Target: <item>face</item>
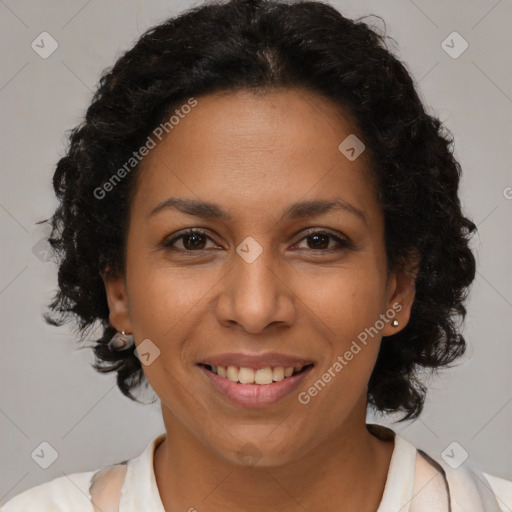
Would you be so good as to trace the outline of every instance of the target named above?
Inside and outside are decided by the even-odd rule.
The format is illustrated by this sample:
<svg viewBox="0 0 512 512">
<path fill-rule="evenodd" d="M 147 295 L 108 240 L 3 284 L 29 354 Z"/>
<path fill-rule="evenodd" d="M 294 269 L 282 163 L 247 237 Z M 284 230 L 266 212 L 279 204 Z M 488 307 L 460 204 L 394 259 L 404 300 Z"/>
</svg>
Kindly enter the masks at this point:
<svg viewBox="0 0 512 512">
<path fill-rule="evenodd" d="M 413 284 L 400 270 L 387 271 L 383 214 L 374 189 L 366 151 L 354 160 L 346 157 L 338 147 L 348 136 L 359 131 L 330 101 L 300 90 L 278 90 L 261 96 L 248 91 L 197 97 L 197 104 L 143 160 L 130 210 L 125 276 L 105 278 L 111 322 L 117 329 L 133 333 L 139 353 L 145 354 L 144 374 L 161 401 L 166 428 L 177 424 L 213 452 L 237 463 L 246 446 L 256 447 L 262 464 L 278 464 L 298 458 L 334 436 L 365 428 L 367 384 L 376 360 L 382 336 L 396 333 L 407 323 L 414 294 Z M 399 319 L 399 327 L 392 326 L 392 319 Z"/>
</svg>

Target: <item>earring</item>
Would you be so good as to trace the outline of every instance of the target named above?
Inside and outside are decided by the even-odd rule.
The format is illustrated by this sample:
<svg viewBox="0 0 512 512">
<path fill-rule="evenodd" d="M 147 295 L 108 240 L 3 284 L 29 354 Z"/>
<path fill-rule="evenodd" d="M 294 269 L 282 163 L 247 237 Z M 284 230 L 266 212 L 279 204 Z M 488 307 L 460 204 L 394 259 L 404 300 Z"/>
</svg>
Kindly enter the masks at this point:
<svg viewBox="0 0 512 512">
<path fill-rule="evenodd" d="M 392 322 L 392 326 L 397 327 L 399 324 L 398 320 L 394 319 Z"/>
<path fill-rule="evenodd" d="M 126 350 L 130 348 L 134 345 L 134 339 L 132 334 L 127 334 L 123 331 L 116 333 L 108 343 L 108 347 L 110 351 L 114 352 L 115 351 L 121 351 Z"/>
</svg>

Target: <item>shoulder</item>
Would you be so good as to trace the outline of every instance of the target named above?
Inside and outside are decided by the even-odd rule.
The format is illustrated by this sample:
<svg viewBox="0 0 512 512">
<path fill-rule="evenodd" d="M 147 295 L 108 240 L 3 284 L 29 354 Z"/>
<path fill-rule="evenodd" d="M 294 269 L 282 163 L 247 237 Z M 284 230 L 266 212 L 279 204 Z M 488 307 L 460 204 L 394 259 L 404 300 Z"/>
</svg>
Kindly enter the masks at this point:
<svg viewBox="0 0 512 512">
<path fill-rule="evenodd" d="M 417 454 L 413 496 L 410 512 L 451 510 L 455 512 L 512 512 L 512 481 L 511 481 L 482 472 L 466 463 L 454 468 L 441 458 L 434 458 L 419 449 Z M 451 509 L 447 507 L 450 502 Z"/>
<path fill-rule="evenodd" d="M 99 511 L 103 512 L 118 511 L 119 498 L 125 479 L 127 467 L 125 463 L 111 465 L 95 471 L 70 474 L 50 481 L 26 490 L 13 498 L 2 507 L 1 512 L 19 512 L 33 509 L 36 503 L 38 512 L 94 512 Z"/>
<path fill-rule="evenodd" d="M 52 480 L 26 490 L 17 495 L 10 500 L 1 508 L 1 512 L 19 512 L 31 510 L 37 505 L 37 512 L 63 512 L 67 511 L 82 512 L 92 512 L 89 490 L 91 483 L 91 479 L 96 471 L 87 472 L 75 473 L 56 478 Z"/>
<path fill-rule="evenodd" d="M 129 490 L 125 494 L 125 499 L 132 499 L 135 494 L 140 491 L 139 487 L 146 489 L 144 482 L 151 481 L 154 485 L 150 490 L 154 495 L 159 496 L 153 472 L 153 456 L 155 447 L 166 437 L 164 433 L 149 441 L 141 454 L 131 459 L 127 459 L 122 462 L 102 467 L 93 471 L 72 473 L 33 487 L 15 496 L 1 507 L 0 512 L 23 512 L 36 510 L 39 512 L 117 512 L 121 496 L 126 483 L 127 473 L 131 467 Z"/>
<path fill-rule="evenodd" d="M 489 484 L 495 494 L 502 511 L 507 512 L 512 512 L 512 481 L 508 480 L 483 472 L 481 474 L 486 480 Z"/>
</svg>

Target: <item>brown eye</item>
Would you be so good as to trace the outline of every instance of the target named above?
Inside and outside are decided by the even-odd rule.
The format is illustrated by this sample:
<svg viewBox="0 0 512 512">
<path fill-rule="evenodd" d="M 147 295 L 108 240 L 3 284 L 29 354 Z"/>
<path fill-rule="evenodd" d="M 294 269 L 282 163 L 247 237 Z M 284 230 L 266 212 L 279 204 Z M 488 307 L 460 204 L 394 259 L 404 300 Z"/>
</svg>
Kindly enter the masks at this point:
<svg viewBox="0 0 512 512">
<path fill-rule="evenodd" d="M 351 243 L 347 240 L 339 237 L 327 232 L 321 231 L 314 231 L 307 234 L 299 243 L 300 244 L 303 240 L 307 240 L 307 247 L 303 247 L 298 249 L 310 249 L 317 252 L 336 250 L 336 245 L 333 247 L 329 247 L 330 241 L 332 240 L 336 242 L 338 248 L 349 248 Z"/>
<path fill-rule="evenodd" d="M 190 235 L 185 235 L 182 237 L 184 246 L 186 250 L 203 249 L 206 243 L 204 235 L 198 234 L 192 234 Z"/>
<path fill-rule="evenodd" d="M 168 241 L 164 241 L 163 246 L 167 248 L 171 248 L 180 251 L 197 251 L 206 250 L 206 245 L 208 240 L 212 240 L 204 232 L 196 229 L 190 229 L 183 233 L 175 237 Z M 182 247 L 176 246 L 174 245 L 179 241 L 181 241 Z"/>
<path fill-rule="evenodd" d="M 330 236 L 322 233 L 318 233 L 316 234 L 310 235 L 306 238 L 310 247 L 314 249 L 327 249 L 329 245 Z"/>
</svg>

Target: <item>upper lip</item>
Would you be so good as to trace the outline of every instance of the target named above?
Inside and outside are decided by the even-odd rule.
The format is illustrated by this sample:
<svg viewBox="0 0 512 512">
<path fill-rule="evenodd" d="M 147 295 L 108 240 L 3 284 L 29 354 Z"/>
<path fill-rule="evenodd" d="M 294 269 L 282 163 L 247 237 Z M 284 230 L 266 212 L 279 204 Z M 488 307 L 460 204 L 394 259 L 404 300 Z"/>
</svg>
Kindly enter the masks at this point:
<svg viewBox="0 0 512 512">
<path fill-rule="evenodd" d="M 288 355 L 270 352 L 260 354 L 228 353 L 209 356 L 198 363 L 213 366 L 227 366 L 244 367 L 257 369 L 269 367 L 274 367 L 278 366 L 300 368 L 314 363 L 312 360 L 304 358 Z"/>
</svg>

